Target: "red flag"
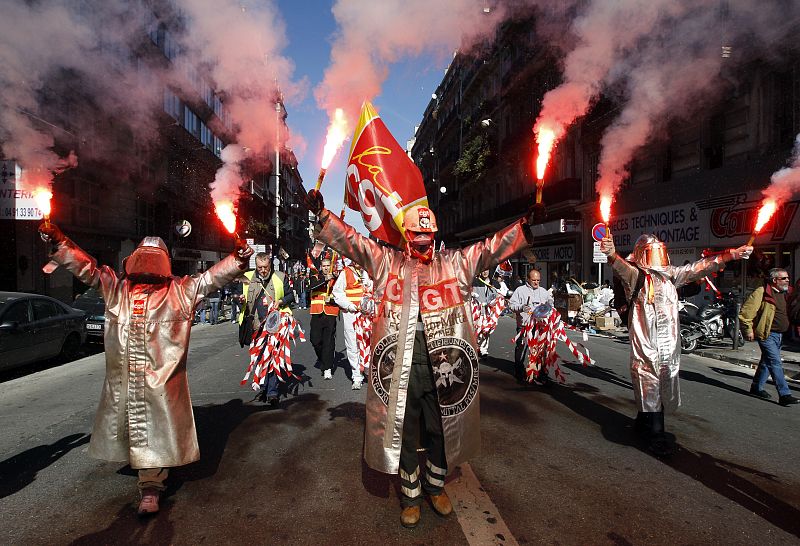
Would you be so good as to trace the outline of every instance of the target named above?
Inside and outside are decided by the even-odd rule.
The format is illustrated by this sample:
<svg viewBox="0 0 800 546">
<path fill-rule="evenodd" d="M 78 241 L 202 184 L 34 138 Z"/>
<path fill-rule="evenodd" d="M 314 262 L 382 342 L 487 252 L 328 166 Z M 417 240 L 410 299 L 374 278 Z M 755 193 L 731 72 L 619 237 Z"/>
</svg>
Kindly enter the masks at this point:
<svg viewBox="0 0 800 546">
<path fill-rule="evenodd" d="M 318 274 L 318 271 L 310 255 L 307 250 L 306 255 L 306 262 L 309 272 L 309 274 Z"/>
<path fill-rule="evenodd" d="M 395 246 L 402 246 L 402 221 L 406 210 L 413 206 L 428 204 L 421 172 L 388 130 L 369 102 L 365 102 L 355 131 L 348 164 L 346 188 L 346 204 L 350 209 L 361 212 L 366 227 L 376 237 Z"/>
</svg>

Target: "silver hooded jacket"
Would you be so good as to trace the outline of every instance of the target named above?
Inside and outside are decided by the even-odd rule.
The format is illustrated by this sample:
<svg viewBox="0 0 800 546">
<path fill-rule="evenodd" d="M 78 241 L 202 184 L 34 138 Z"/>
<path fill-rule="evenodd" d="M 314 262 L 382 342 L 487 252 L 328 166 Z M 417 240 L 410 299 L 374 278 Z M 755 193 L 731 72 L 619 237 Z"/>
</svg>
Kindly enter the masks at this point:
<svg viewBox="0 0 800 546">
<path fill-rule="evenodd" d="M 480 443 L 478 384 L 478 362 L 470 301 L 472 280 L 478 272 L 488 269 L 528 246 L 526 238 L 527 225 L 519 221 L 486 240 L 463 249 L 449 249 L 435 253 L 431 263 L 425 264 L 405 253 L 385 247 L 357 233 L 328 210 L 323 210 L 317 225 L 316 237 L 363 266 L 374 282 L 374 295 L 378 308 L 372 335 L 372 350 L 367 397 L 364 454 L 366 463 L 372 468 L 385 473 L 398 473 L 409 379 L 418 316 L 421 316 L 436 383 L 443 428 L 447 463 L 452 468 L 479 453 Z"/>
<path fill-rule="evenodd" d="M 112 461 L 128 461 L 133 469 L 181 466 L 200 459 L 186 371 L 186 361 L 194 309 L 205 295 L 219 289 L 241 274 L 245 264 L 232 254 L 203 273 L 192 276 L 170 277 L 166 283 L 154 285 L 132 284 L 127 278 L 120 279 L 109 266 L 98 267 L 95 260 L 67 239 L 58 245 L 50 259 L 64 266 L 82 282 L 100 291 L 106 303 L 104 337 L 106 361 L 106 375 L 90 441 L 89 455 L 95 458 Z"/>
<path fill-rule="evenodd" d="M 730 252 L 725 254 L 702 259 L 683 266 L 666 266 L 663 270 L 643 269 L 647 279 L 631 306 L 629 332 L 631 347 L 631 377 L 638 410 L 644 412 L 662 411 L 673 411 L 680 405 L 679 370 L 681 350 L 679 328 L 677 287 L 693 282 L 724 268 L 726 257 L 730 260 Z M 623 281 L 626 297 L 629 300 L 636 284 L 638 269 L 619 255 L 612 262 L 613 271 Z M 652 291 L 652 302 L 648 301 L 648 292 Z"/>
</svg>

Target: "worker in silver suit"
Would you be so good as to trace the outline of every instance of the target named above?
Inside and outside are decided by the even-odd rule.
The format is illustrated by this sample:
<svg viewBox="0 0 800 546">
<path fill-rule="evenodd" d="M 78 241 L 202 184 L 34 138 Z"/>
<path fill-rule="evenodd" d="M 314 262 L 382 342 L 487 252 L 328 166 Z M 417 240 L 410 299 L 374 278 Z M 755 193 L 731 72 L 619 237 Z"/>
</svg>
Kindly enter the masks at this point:
<svg viewBox="0 0 800 546">
<path fill-rule="evenodd" d="M 613 239 L 607 237 L 602 240 L 600 249 L 607 256 L 614 272 L 622 281 L 630 310 L 628 327 L 631 346 L 631 376 L 638 412 L 634 430 L 648 442 L 648 449 L 658 456 L 669 456 L 674 450 L 673 438 L 664 432 L 664 412 L 674 411 L 680 404 L 679 380 L 680 344 L 677 288 L 721 270 L 728 261 L 748 258 L 753 248 L 747 245 L 682 266 L 671 266 L 666 245 L 653 234 L 644 234 L 637 239 L 632 255 L 625 259 L 616 254 Z"/>
<path fill-rule="evenodd" d="M 186 371 L 191 326 L 195 308 L 208 294 L 218 290 L 242 274 L 254 250 L 238 239 L 235 252 L 206 271 L 192 276 L 173 277 L 167 247 L 160 237 L 146 237 L 123 263 L 124 275 L 118 275 L 110 266 L 100 266 L 51 222 L 44 222 L 38 229 L 52 244 L 51 262 L 44 270 L 49 273 L 61 265 L 81 281 L 100 292 L 106 304 L 104 338 L 106 362 L 106 375 L 89 445 L 89 455 L 102 460 L 125 462 L 138 471 L 141 499 L 138 510 L 140 516 L 159 512 L 159 500 L 169 468 L 195 462 L 200 458 Z"/>
</svg>

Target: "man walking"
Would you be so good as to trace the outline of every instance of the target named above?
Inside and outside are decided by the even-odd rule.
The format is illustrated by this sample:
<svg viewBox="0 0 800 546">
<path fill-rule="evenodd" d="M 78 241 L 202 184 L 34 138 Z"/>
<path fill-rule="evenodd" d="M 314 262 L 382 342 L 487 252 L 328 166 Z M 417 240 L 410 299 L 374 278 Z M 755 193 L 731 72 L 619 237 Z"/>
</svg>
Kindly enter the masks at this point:
<svg viewBox="0 0 800 546">
<path fill-rule="evenodd" d="M 355 323 L 360 311 L 361 302 L 365 292 L 365 274 L 362 267 L 347 258 L 343 271 L 336 280 L 333 289 L 334 302 L 341 308 L 346 351 L 352 372 L 352 390 L 360 390 L 363 383 L 363 377 L 356 338 Z"/>
<path fill-rule="evenodd" d="M 288 305 L 294 301 L 292 292 L 287 290 L 284 273 L 274 272 L 270 255 L 265 252 L 258 252 L 255 257 L 256 270 L 245 273 L 245 284 L 243 289 L 244 303 L 238 321 L 240 325 L 243 320 L 253 320 L 254 339 L 258 337 L 269 310 L 273 302 L 279 309 L 280 313 L 291 313 Z M 259 396 L 259 400 L 267 403 L 273 407 L 277 406 L 279 401 L 278 382 L 277 375 L 273 372 L 269 372 L 264 379 Z"/>
<path fill-rule="evenodd" d="M 529 269 L 527 276 L 527 283 L 517 288 L 512 295 L 509 304 L 510 309 L 516 314 L 516 330 L 518 335 L 524 324 L 531 320 L 532 310 L 537 306 L 544 303 L 553 305 L 554 301 L 549 291 L 540 286 L 541 274 L 537 269 Z M 525 341 L 524 336 L 518 336 L 515 349 L 515 378 L 520 382 L 526 382 Z M 547 370 L 543 369 L 540 375 L 546 382 Z"/>
<path fill-rule="evenodd" d="M 758 287 L 748 296 L 743 305 L 739 317 L 742 331 L 746 340 L 751 341 L 756 339 L 761 351 L 761 358 L 751 385 L 750 394 L 763 399 L 772 399 L 764 389 L 769 374 L 771 376 L 778 392 L 780 406 L 787 406 L 800 403 L 800 399 L 792 396 L 783 371 L 780 352 L 783 333 L 789 329 L 790 324 L 785 296 L 789 288 L 789 275 L 785 269 L 774 268 L 769 270 L 769 277 L 763 286 Z"/>
<path fill-rule="evenodd" d="M 311 301 L 310 310 L 311 315 L 310 328 L 310 340 L 313 346 L 325 380 L 331 380 L 334 364 L 336 321 L 340 308 L 335 304 L 332 294 L 333 287 L 336 280 L 332 273 L 331 259 L 326 257 L 321 262 L 321 271 L 310 278 Z"/>
</svg>

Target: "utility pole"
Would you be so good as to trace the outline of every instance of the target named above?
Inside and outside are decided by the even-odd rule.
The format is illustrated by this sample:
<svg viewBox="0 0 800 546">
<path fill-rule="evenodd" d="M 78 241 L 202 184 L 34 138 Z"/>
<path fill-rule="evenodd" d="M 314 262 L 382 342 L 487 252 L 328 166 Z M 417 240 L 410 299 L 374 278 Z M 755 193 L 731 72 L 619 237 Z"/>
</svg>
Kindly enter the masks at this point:
<svg viewBox="0 0 800 546">
<path fill-rule="evenodd" d="M 276 244 L 279 244 L 280 230 L 279 224 L 280 220 L 279 212 L 281 203 L 280 190 L 280 139 L 281 133 L 280 129 L 281 123 L 281 97 L 279 92 L 275 103 L 276 116 L 276 132 L 275 155 L 274 167 L 275 183 L 275 202 L 276 206 L 275 213 L 275 220 Z"/>
</svg>

